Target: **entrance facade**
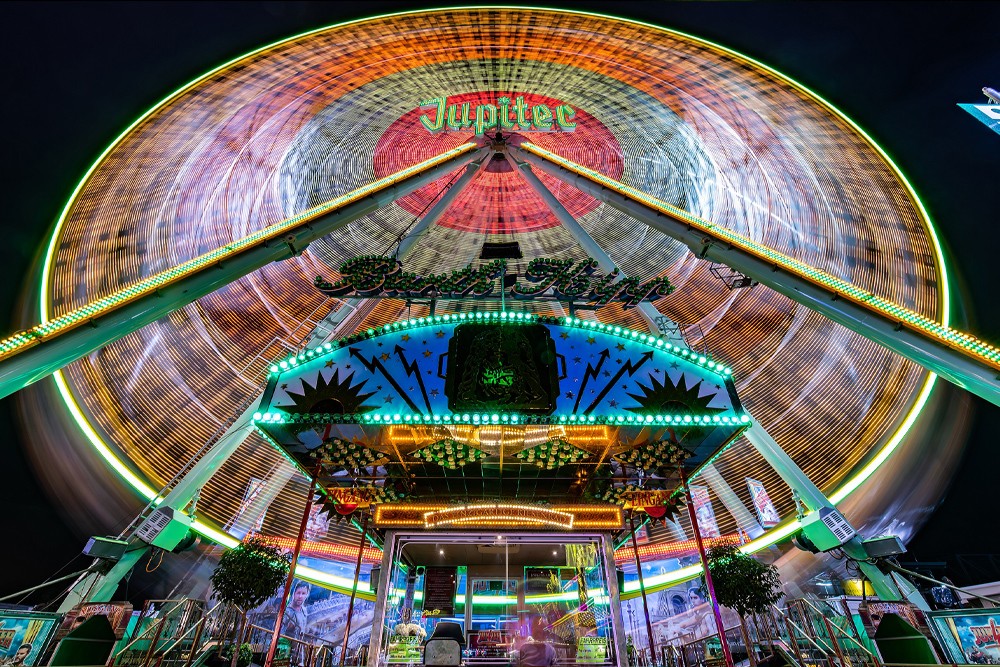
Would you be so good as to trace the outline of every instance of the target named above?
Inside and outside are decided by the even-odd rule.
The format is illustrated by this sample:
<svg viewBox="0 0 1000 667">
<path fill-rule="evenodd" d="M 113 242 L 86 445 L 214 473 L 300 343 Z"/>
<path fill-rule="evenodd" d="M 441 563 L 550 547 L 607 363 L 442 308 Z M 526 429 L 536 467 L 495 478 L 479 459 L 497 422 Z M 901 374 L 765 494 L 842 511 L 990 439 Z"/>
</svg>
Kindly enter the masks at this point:
<svg viewBox="0 0 1000 667">
<path fill-rule="evenodd" d="M 625 665 L 625 643 L 620 604 L 620 577 L 615 568 L 610 532 L 446 531 L 414 532 L 390 529 L 386 534 L 382 567 L 371 576 L 377 596 L 368 667 L 423 663 L 425 638 L 434 636 L 439 623 L 454 623 L 460 628 L 465 664 L 486 667 L 492 665 L 533 664 L 541 660 L 561 665 Z"/>
</svg>

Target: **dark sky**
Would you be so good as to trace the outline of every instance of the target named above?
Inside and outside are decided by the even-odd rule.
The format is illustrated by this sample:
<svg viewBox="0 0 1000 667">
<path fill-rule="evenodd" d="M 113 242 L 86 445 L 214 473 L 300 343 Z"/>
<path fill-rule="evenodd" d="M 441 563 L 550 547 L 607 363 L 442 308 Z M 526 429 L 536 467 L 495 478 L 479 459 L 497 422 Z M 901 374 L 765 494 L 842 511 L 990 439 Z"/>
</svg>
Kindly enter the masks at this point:
<svg viewBox="0 0 1000 667">
<path fill-rule="evenodd" d="M 573 2 L 572 7 L 640 19 L 707 38 L 761 60 L 818 92 L 862 126 L 891 154 L 922 197 L 941 232 L 960 292 L 958 308 L 969 330 L 989 340 L 1000 341 L 1000 309 L 996 308 L 997 263 L 1000 138 L 954 105 L 961 101 L 981 102 L 983 85 L 1000 88 L 999 3 L 745 3 Z M 80 176 L 125 126 L 170 92 L 222 62 L 280 38 L 342 20 L 416 7 L 399 3 L 211 3 L 32 3 L 0 3 L 0 30 L 3 36 L 5 90 L 2 107 L 4 162 L 0 257 L 0 328 L 11 332 L 10 316 L 32 260 Z M 20 451 L 24 440 L 12 423 L 12 398 L 0 400 L 3 478 L 0 492 L 6 535 L 26 544 L 4 550 L 7 568 L 0 575 L 0 595 L 42 580 L 80 551 L 86 537 L 65 524 L 37 484 Z M 910 547 L 918 558 L 950 559 L 953 553 L 1000 552 L 988 494 L 995 487 L 1000 458 L 994 440 L 1000 409 L 977 399 L 965 458 L 947 498 Z"/>
</svg>

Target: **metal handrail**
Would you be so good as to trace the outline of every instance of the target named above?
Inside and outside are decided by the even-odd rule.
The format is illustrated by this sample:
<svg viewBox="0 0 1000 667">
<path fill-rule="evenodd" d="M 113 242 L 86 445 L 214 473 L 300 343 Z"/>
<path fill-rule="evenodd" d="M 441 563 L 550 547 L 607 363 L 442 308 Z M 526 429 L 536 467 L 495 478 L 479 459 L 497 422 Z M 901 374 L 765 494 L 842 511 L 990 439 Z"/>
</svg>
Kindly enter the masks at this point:
<svg viewBox="0 0 1000 667">
<path fill-rule="evenodd" d="M 854 644 L 871 658 L 876 664 L 881 664 L 881 660 L 866 647 L 848 633 L 844 632 L 843 637 Z M 806 598 L 798 598 L 817 613 L 823 618 L 827 618 L 827 615 L 822 612 L 819 608 Z M 835 625 L 833 626 L 843 630 L 843 629 Z"/>
<path fill-rule="evenodd" d="M 213 608 L 206 614 L 204 614 L 200 620 L 189 628 L 171 644 L 164 648 L 161 653 L 165 655 L 175 649 L 177 645 L 186 640 L 192 631 L 202 628 L 207 620 L 220 609 L 234 609 L 242 614 L 244 612 L 234 605 L 230 607 L 220 604 Z M 192 652 L 196 649 L 192 646 Z"/>
<path fill-rule="evenodd" d="M 147 639 L 146 635 L 152 630 L 161 626 L 166 622 L 172 613 L 176 611 L 179 607 L 187 602 L 187 600 L 179 600 L 173 607 L 163 612 L 163 615 L 154 623 L 143 630 L 132 640 L 121 649 L 117 654 L 114 661 L 117 662 L 117 658 L 124 653 L 132 648 L 134 644 L 142 640 Z"/>
<path fill-rule="evenodd" d="M 778 607 L 775 604 L 774 607 L 784 618 L 787 623 L 802 634 L 802 638 L 814 646 L 815 648 L 828 657 L 834 652 L 833 647 L 824 647 L 820 645 L 802 628 L 790 619 L 789 615 L 785 613 Z M 797 637 L 790 637 L 790 641 L 795 641 Z"/>
</svg>

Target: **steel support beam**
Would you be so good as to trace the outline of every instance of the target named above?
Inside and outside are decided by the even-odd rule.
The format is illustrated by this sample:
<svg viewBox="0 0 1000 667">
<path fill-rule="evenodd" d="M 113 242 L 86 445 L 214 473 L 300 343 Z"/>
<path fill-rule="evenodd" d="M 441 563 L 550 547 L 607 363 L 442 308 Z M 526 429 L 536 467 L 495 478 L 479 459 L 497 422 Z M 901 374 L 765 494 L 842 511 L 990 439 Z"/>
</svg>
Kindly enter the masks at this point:
<svg viewBox="0 0 1000 667">
<path fill-rule="evenodd" d="M 929 331 L 941 325 L 926 322 L 914 324 L 914 314 L 836 278 L 819 272 L 758 243 L 688 213 L 533 145 L 524 142 L 521 148 L 508 148 L 519 158 L 688 246 L 697 257 L 727 265 L 814 311 L 995 404 L 1000 405 L 1000 365 L 975 352 L 987 348 L 986 343 L 950 329 L 951 342 Z M 889 309 L 895 309 L 898 315 L 889 315 Z"/>
<path fill-rule="evenodd" d="M 511 165 L 540 197 L 559 221 L 589 256 L 596 260 L 601 271 L 608 275 L 619 270 L 607 252 L 603 249 L 542 182 L 527 163 L 517 159 L 510 152 L 506 152 L 505 157 Z M 671 323 L 676 330 L 674 335 L 668 337 L 671 343 L 688 348 L 676 324 L 659 311 L 650 302 L 642 302 L 637 307 L 652 334 L 660 335 Z M 628 278 L 623 272 L 619 272 L 619 280 Z M 658 320 L 666 320 L 662 329 Z"/>
<path fill-rule="evenodd" d="M 470 163 L 456 182 L 451 186 L 417 224 L 401 241 L 397 250 L 397 256 L 401 261 L 408 258 L 416 241 L 429 227 L 437 222 L 457 197 L 473 179 L 481 167 L 482 163 L 491 154 L 487 154 Z M 353 297 L 344 299 L 343 305 L 318 323 L 307 339 L 306 347 L 314 347 L 335 336 L 342 322 L 362 304 L 367 301 L 362 298 Z"/>
<path fill-rule="evenodd" d="M 816 511 L 827 507 L 835 509 L 835 505 L 815 485 L 769 434 L 754 420 L 744 434 L 747 439 L 790 488 L 796 491 L 801 499 L 809 509 Z M 904 584 L 901 588 L 893 578 L 879 570 L 877 566 L 867 562 L 868 557 L 860 537 L 855 535 L 851 540 L 843 545 L 842 549 L 851 558 L 856 560 L 864 575 L 872 584 L 881 600 L 899 600 L 905 597 L 925 610 L 930 610 L 926 603 L 919 594 L 914 597 L 915 589 L 909 590 Z"/>
<path fill-rule="evenodd" d="M 268 264 L 301 254 L 310 243 L 458 168 L 486 154 L 490 150 L 470 143 L 392 175 L 197 258 L 178 267 L 3 341 L 0 364 L 0 397 L 6 396 L 50 374 L 68 364 Z"/>
<path fill-rule="evenodd" d="M 408 258 L 415 244 L 424 232 L 437 222 L 451 205 L 459 194 L 465 189 L 478 173 L 484 160 L 488 158 L 493 153 L 488 153 L 468 164 L 460 177 L 440 198 L 400 242 L 397 252 L 397 256 L 401 261 Z"/>
</svg>

